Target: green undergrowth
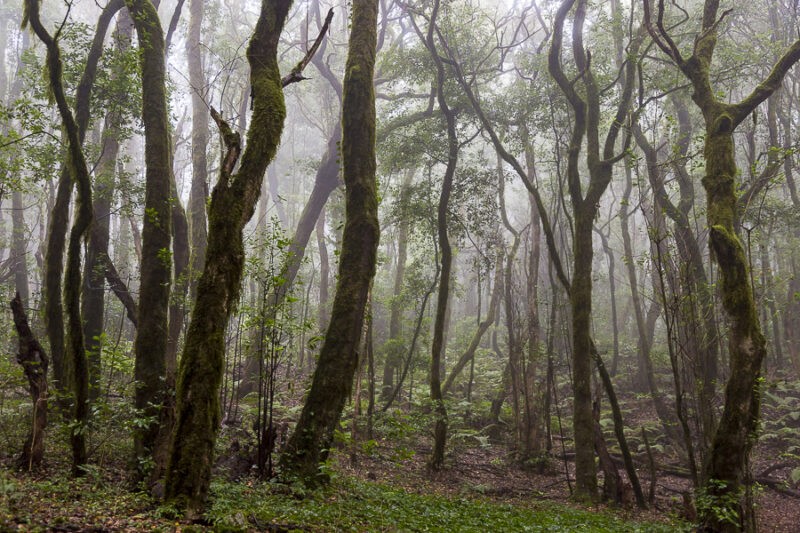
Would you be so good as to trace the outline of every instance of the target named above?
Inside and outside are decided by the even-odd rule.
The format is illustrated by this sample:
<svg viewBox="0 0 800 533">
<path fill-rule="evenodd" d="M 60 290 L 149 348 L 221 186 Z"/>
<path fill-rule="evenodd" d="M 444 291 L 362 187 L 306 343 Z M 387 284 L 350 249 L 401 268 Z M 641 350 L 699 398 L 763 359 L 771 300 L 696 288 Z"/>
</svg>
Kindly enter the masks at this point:
<svg viewBox="0 0 800 533">
<path fill-rule="evenodd" d="M 331 486 L 307 493 L 296 487 L 262 483 L 217 481 L 212 484 L 212 497 L 203 523 L 190 524 L 181 520 L 176 510 L 158 503 L 144 493 L 131 491 L 129 483 L 118 477 L 111 477 L 99 472 L 87 472 L 85 479 L 67 479 L 64 474 L 52 472 L 48 478 L 23 476 L 0 468 L 0 531 L 106 530 L 119 531 L 196 531 L 413 532 L 656 532 L 689 531 L 686 525 L 632 521 L 628 517 L 603 509 L 587 510 L 556 503 L 531 500 L 502 503 L 481 498 L 411 493 L 401 488 L 347 477 L 335 477 Z"/>
<path fill-rule="evenodd" d="M 329 488 L 306 494 L 298 494 L 279 486 L 218 483 L 212 485 L 213 503 L 206 516 L 218 528 L 247 531 L 253 528 L 259 529 L 322 532 L 373 532 L 378 531 L 401 532 L 489 532 L 658 532 L 689 531 L 688 527 L 676 524 L 632 522 L 605 510 L 590 511 L 550 502 L 532 502 L 528 505 L 499 503 L 486 500 L 428 494 L 422 495 L 385 485 L 352 479 L 335 479 Z"/>
</svg>

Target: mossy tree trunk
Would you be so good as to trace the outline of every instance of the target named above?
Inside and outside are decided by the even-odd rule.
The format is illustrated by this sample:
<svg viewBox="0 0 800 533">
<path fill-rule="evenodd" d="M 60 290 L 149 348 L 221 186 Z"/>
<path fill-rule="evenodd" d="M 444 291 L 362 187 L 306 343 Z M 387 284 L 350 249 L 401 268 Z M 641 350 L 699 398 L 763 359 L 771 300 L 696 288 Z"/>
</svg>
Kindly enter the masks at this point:
<svg viewBox="0 0 800 533">
<path fill-rule="evenodd" d="M 345 221 L 339 265 L 339 276 L 329 324 L 310 389 L 297 425 L 281 458 L 284 475 L 288 478 L 294 477 L 312 485 L 325 480 L 319 477 L 319 466 L 326 459 L 341 412 L 351 391 L 358 360 L 358 348 L 369 290 L 374 276 L 379 235 L 375 150 L 375 112 L 373 79 L 376 50 L 378 1 L 373 0 L 354 0 L 352 6 L 351 29 L 343 92 L 342 123 L 342 160 L 346 194 Z"/>
<path fill-rule="evenodd" d="M 444 360 L 446 345 L 446 332 L 448 317 L 448 302 L 453 256 L 447 229 L 449 202 L 458 159 L 459 148 L 456 129 L 456 118 L 457 112 L 448 105 L 444 90 L 446 75 L 445 68 L 434 38 L 440 5 L 439 0 L 434 0 L 424 44 L 430 54 L 436 69 L 436 96 L 440 111 L 445 118 L 448 144 L 447 161 L 437 208 L 437 223 L 438 245 L 440 250 L 439 283 L 431 348 L 430 385 L 430 395 L 434 411 L 434 444 L 432 454 L 428 461 L 428 468 L 434 471 L 440 470 L 443 466 L 447 432 L 447 412 L 444 404 L 441 384 L 444 371 Z"/>
<path fill-rule="evenodd" d="M 70 384 L 68 379 L 69 367 L 66 361 L 64 331 L 64 307 L 61 293 L 67 230 L 69 223 L 69 208 L 73 185 L 72 176 L 69 163 L 65 162 L 62 166 L 57 184 L 56 197 L 50 215 L 45 253 L 43 296 L 45 325 L 50 351 L 55 389 L 64 394 Z M 107 30 L 113 17 L 124 5 L 122 0 L 113 0 L 105 6 L 99 18 L 84 70 L 74 96 L 74 119 L 78 141 L 82 144 L 89 121 L 89 111 L 91 94 Z"/>
<path fill-rule="evenodd" d="M 73 115 L 66 98 L 63 83 L 63 67 L 58 39 L 59 35 L 51 36 L 43 25 L 40 18 L 40 3 L 36 0 L 26 0 L 23 26 L 29 22 L 34 32 L 47 48 L 46 60 L 49 85 L 53 93 L 68 143 L 66 168 L 77 191 L 77 203 L 67 251 L 67 263 L 64 281 L 64 299 L 67 316 L 67 327 L 65 359 L 70 365 L 74 411 L 70 438 L 72 451 L 72 472 L 76 477 L 84 474 L 83 466 L 87 463 L 86 437 L 88 417 L 88 370 L 80 309 L 81 267 L 81 250 L 83 242 L 92 222 L 92 193 L 88 167 L 82 149 L 81 126 L 88 124 L 88 99 L 86 103 L 85 115 Z M 103 35 L 110 19 L 101 17 L 95 41 L 100 43 L 97 47 L 93 46 L 90 53 L 102 48 L 102 38 L 98 38 L 104 20 Z"/>
<path fill-rule="evenodd" d="M 19 337 L 19 350 L 17 356 L 17 362 L 22 366 L 29 385 L 29 391 L 33 406 L 33 413 L 30 431 L 23 446 L 18 462 L 19 467 L 29 472 L 40 466 L 44 455 L 44 438 L 47 421 L 47 414 L 48 410 L 47 397 L 48 384 L 47 380 L 48 360 L 46 353 L 34 335 L 29 325 L 21 296 L 18 292 L 11 303 L 14 323 Z"/>
<path fill-rule="evenodd" d="M 142 115 L 145 131 L 145 198 L 142 237 L 142 251 L 140 272 L 139 311 L 137 332 L 135 340 L 135 366 L 134 373 L 136 382 L 135 405 L 139 417 L 148 419 L 134 432 L 134 452 L 140 474 L 144 474 L 155 447 L 159 429 L 159 413 L 164 400 L 165 389 L 164 385 L 168 328 L 168 310 L 171 280 L 171 140 L 166 95 L 165 53 L 163 33 L 157 11 L 150 0 L 126 0 L 137 34 L 142 73 Z"/>
<path fill-rule="evenodd" d="M 588 2 L 580 0 L 565 0 L 557 11 L 548 62 L 549 71 L 566 97 L 573 112 L 573 127 L 568 151 L 567 181 L 574 219 L 573 242 L 573 277 L 569 292 L 572 317 L 573 422 L 575 437 L 576 461 L 576 498 L 583 500 L 596 499 L 597 481 L 594 451 L 591 381 L 594 346 L 591 336 L 593 233 L 593 224 L 599 208 L 601 198 L 612 178 L 613 165 L 623 157 L 631 136 L 626 136 L 621 150 L 617 149 L 618 136 L 629 112 L 635 81 L 636 58 L 642 34 L 631 36 L 628 61 L 621 67 L 621 80 L 616 113 L 602 144 L 600 138 L 601 109 L 600 95 L 583 41 L 583 26 Z M 561 63 L 564 21 L 575 6 L 572 30 L 572 55 L 581 83 L 574 83 L 567 78 Z M 586 163 L 589 171 L 589 186 L 584 193 L 579 172 L 579 158 L 584 139 L 587 147 Z"/>
<path fill-rule="evenodd" d="M 703 493 L 698 504 L 702 529 L 708 531 L 754 531 L 755 517 L 751 499 L 748 495 L 748 458 L 755 440 L 760 408 L 759 388 L 762 362 L 766 354 L 766 342 L 762 333 L 750 283 L 748 262 L 742 243 L 737 234 L 736 167 L 733 136 L 736 127 L 779 88 L 786 73 L 800 58 L 800 40 L 796 41 L 776 63 L 770 73 L 751 93 L 738 103 L 728 103 L 718 100 L 710 79 L 709 71 L 717 41 L 717 31 L 727 12 L 719 14 L 719 0 L 705 0 L 701 33 L 696 37 L 691 57 L 685 58 L 663 25 L 664 0 L 659 0 L 656 22 L 652 24 L 648 2 L 644 2 L 646 22 L 654 41 L 676 64 L 693 86 L 692 98 L 703 115 L 705 126 L 704 155 L 706 166 L 702 183 L 706 193 L 710 248 L 720 273 L 720 291 L 723 307 L 730 320 L 728 335 L 730 359 L 730 376 L 726 385 L 724 409 L 702 472 Z"/>
<path fill-rule="evenodd" d="M 203 270 L 198 280 L 197 293 L 178 371 L 176 424 L 170 449 L 165 484 L 165 498 L 184 509 L 189 516 L 197 516 L 201 512 L 207 497 L 220 414 L 219 395 L 224 363 L 226 325 L 238 300 L 244 264 L 243 229 L 254 213 L 267 166 L 275 157 L 283 128 L 285 109 L 281 79 L 277 59 L 278 43 L 292 0 L 263 0 L 258 21 L 247 50 L 253 96 L 253 114 L 239 171 L 233 173 L 240 151 L 240 138 L 215 111 L 211 114 L 220 128 L 227 149 L 223 156 L 218 180 L 212 192 L 209 213 L 208 245 Z"/>
<path fill-rule="evenodd" d="M 95 174 L 93 210 L 95 221 L 91 231 L 86 252 L 82 298 L 82 312 L 89 365 L 90 400 L 94 401 L 99 396 L 103 324 L 105 311 L 105 288 L 106 274 L 110 260 L 108 256 L 111 206 L 114 191 L 117 159 L 120 148 L 120 130 L 123 126 L 121 112 L 115 109 L 105 117 L 102 141 L 102 150 Z M 132 23 L 128 11 L 123 9 L 118 19 L 113 37 L 118 53 L 124 53 L 131 47 Z M 117 95 L 121 102 L 126 96 L 121 91 Z M 112 77 L 117 78 L 122 74 L 112 71 Z"/>
</svg>

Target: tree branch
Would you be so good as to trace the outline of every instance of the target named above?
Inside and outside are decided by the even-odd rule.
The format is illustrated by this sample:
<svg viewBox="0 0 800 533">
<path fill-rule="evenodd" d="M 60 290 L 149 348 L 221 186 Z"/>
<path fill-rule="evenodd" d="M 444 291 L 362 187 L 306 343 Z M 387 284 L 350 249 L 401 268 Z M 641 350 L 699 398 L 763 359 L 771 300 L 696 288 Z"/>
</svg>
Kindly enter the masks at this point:
<svg viewBox="0 0 800 533">
<path fill-rule="evenodd" d="M 330 8 L 322 27 L 315 41 L 302 60 L 293 68 L 291 72 L 282 78 L 281 83 L 284 88 L 290 84 L 308 79 L 302 76 L 302 72 L 311 61 L 321 44 L 328 30 L 333 17 L 334 12 L 333 8 Z"/>
</svg>

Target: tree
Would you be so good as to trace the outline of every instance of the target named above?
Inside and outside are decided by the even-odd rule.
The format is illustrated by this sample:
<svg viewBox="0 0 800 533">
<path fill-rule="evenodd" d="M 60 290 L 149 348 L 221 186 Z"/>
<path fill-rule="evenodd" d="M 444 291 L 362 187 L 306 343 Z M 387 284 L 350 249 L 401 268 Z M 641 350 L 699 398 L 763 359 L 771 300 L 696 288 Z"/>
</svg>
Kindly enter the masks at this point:
<svg viewBox="0 0 800 533">
<path fill-rule="evenodd" d="M 200 0 L 190 0 L 190 17 L 186 43 L 186 51 L 191 89 L 192 119 L 191 144 L 192 166 L 192 180 L 189 205 L 189 211 L 191 238 L 191 255 L 190 270 L 192 293 L 193 298 L 195 286 L 194 279 L 202 270 L 206 249 L 207 236 L 206 219 L 206 203 L 208 195 L 207 176 L 208 172 L 206 153 L 209 135 L 205 82 L 202 65 L 201 34 L 205 3 Z"/>
<path fill-rule="evenodd" d="M 212 116 L 219 127 L 225 146 L 217 183 L 212 192 L 209 208 L 208 246 L 203 271 L 198 281 L 196 298 L 179 368 L 177 388 L 176 423 L 170 450 L 165 483 L 165 498 L 186 510 L 187 516 L 197 516 L 201 512 L 208 494 L 214 448 L 220 417 L 219 395 L 225 350 L 225 328 L 238 300 L 244 263 L 243 229 L 254 213 L 265 171 L 270 161 L 275 157 L 283 128 L 285 109 L 281 79 L 277 58 L 278 44 L 292 0 L 262 0 L 259 18 L 247 49 L 252 95 L 253 115 L 239 169 L 234 172 L 241 150 L 241 141 L 219 114 L 212 110 Z"/>
<path fill-rule="evenodd" d="M 710 73 L 720 25 L 730 11 L 719 12 L 719 0 L 704 0 L 701 31 L 696 37 L 691 55 L 686 58 L 664 24 L 665 1 L 659 0 L 656 18 L 652 20 L 649 1 L 643 2 L 647 27 L 655 43 L 676 65 L 693 86 L 692 98 L 703 116 L 705 127 L 704 151 L 705 175 L 702 181 L 706 194 L 709 240 L 712 256 L 720 271 L 720 291 L 723 307 L 730 320 L 728 339 L 730 358 L 730 376 L 725 388 L 725 404 L 702 474 L 703 492 L 698 504 L 703 529 L 710 531 L 754 531 L 755 517 L 751 499 L 747 496 L 748 458 L 754 442 L 759 418 L 760 401 L 759 390 L 762 363 L 766 354 L 766 342 L 762 332 L 750 282 L 749 263 L 736 228 L 738 219 L 736 185 L 737 167 L 734 155 L 733 135 L 738 125 L 778 89 L 785 75 L 800 58 L 800 40 L 796 41 L 777 61 L 768 76 L 761 81 L 750 94 L 738 102 L 730 103 L 720 99 L 712 85 Z"/>
<path fill-rule="evenodd" d="M 48 408 L 47 401 L 48 392 L 47 373 L 49 361 L 45 352 L 30 328 L 21 297 L 18 292 L 11 303 L 15 327 L 19 337 L 19 351 L 16 359 L 22 366 L 29 385 L 29 390 L 33 406 L 33 414 L 30 430 L 17 463 L 25 470 L 29 471 L 40 466 L 44 455 L 44 433 L 46 428 Z"/>
<path fill-rule="evenodd" d="M 141 57 L 142 81 L 142 117 L 145 129 L 145 208 L 142 235 L 142 248 L 138 327 L 135 342 L 135 374 L 136 383 L 135 404 L 140 416 L 149 420 L 134 433 L 135 454 L 140 472 L 153 452 L 158 434 L 158 414 L 164 400 L 164 381 L 168 330 L 167 325 L 172 263 L 171 254 L 171 141 L 166 98 L 166 80 L 164 39 L 157 11 L 150 0 L 126 0 L 136 29 Z"/>
<path fill-rule="evenodd" d="M 578 0 L 573 22 L 572 52 L 582 85 L 582 95 L 564 73 L 561 61 L 564 24 L 568 14 L 576 4 L 575 0 L 564 0 L 556 15 L 548 63 L 549 71 L 566 97 L 573 112 L 573 126 L 568 151 L 567 182 L 574 220 L 573 239 L 573 270 L 570 298 L 572 321 L 573 352 L 572 357 L 574 410 L 573 419 L 576 454 L 576 498 L 595 498 L 597 484 L 594 459 L 594 440 L 591 389 L 592 362 L 596 351 L 591 338 L 593 231 L 594 220 L 598 213 L 601 197 L 611 181 L 613 166 L 623 158 L 631 136 L 626 137 L 623 150 L 617 151 L 617 141 L 631 104 L 634 86 L 639 39 L 633 39 L 629 52 L 631 56 L 622 69 L 623 80 L 615 116 L 608 130 L 602 148 L 599 131 L 601 122 L 600 92 L 583 41 L 583 28 L 587 8 L 585 0 Z M 585 194 L 582 189 L 579 162 L 579 155 L 585 138 L 587 142 L 586 161 L 589 173 L 589 184 Z"/>
<path fill-rule="evenodd" d="M 377 213 L 377 195 L 375 149 L 375 101 L 373 81 L 377 40 L 377 24 L 378 2 L 374 0 L 354 0 L 348 53 L 343 90 L 342 121 L 342 165 L 346 192 L 345 223 L 339 263 L 339 275 L 329 324 L 311 386 L 297 425 L 283 453 L 280 463 L 286 478 L 298 478 L 311 485 L 320 483 L 319 465 L 326 459 L 341 412 L 350 393 L 359 357 L 358 352 L 368 295 L 375 272 L 378 241 L 380 232 Z"/>
<path fill-rule="evenodd" d="M 23 19 L 23 26 L 30 23 L 32 29 L 47 49 L 48 82 L 56 103 L 68 141 L 67 168 L 72 182 L 76 188 L 78 200 L 74 222 L 70 233 L 64 287 L 64 298 L 68 320 L 67 338 L 65 355 L 71 365 L 72 389 L 74 406 L 73 421 L 70 438 L 72 450 L 73 476 L 84 475 L 83 467 L 87 461 L 86 434 L 88 419 L 88 368 L 83 336 L 83 327 L 80 314 L 81 260 L 82 242 L 92 222 L 92 194 L 88 166 L 81 146 L 82 142 L 79 123 L 68 106 L 63 83 L 63 65 L 58 41 L 60 30 L 54 36 L 49 34 L 40 19 L 40 6 L 38 0 L 27 0 L 25 4 L 25 15 Z"/>
</svg>

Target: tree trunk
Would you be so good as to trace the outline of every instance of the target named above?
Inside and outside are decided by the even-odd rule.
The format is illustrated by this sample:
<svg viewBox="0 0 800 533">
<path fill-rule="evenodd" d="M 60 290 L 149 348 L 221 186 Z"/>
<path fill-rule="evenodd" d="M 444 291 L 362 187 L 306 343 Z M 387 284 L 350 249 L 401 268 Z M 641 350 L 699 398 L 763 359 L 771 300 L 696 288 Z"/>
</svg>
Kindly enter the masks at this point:
<svg viewBox="0 0 800 533">
<path fill-rule="evenodd" d="M 58 42 L 47 32 L 40 20 L 40 6 L 37 0 L 27 0 L 25 7 L 31 27 L 47 49 L 46 59 L 49 85 L 58 109 L 68 142 L 68 155 L 66 168 L 77 191 L 77 202 L 74 221 L 70 234 L 67 255 L 67 264 L 64 281 L 64 299 L 68 321 L 66 349 L 66 359 L 70 364 L 74 411 L 70 437 L 72 452 L 72 469 L 74 477 L 84 475 L 83 467 L 87 461 L 86 438 L 88 418 L 88 372 L 80 311 L 81 265 L 82 242 L 86 235 L 92 222 L 92 194 L 89 172 L 82 148 L 82 134 L 88 122 L 88 88 L 82 94 L 86 97 L 85 108 L 77 106 L 75 116 L 71 111 L 65 95 L 63 83 L 63 66 Z M 103 11 L 90 55 L 102 47 L 102 37 L 108 24 L 108 18 L 104 19 L 110 9 L 110 5 Z M 94 78 L 86 75 L 93 61 L 89 60 L 82 81 Z M 101 30 L 103 19 L 106 25 Z"/>
<path fill-rule="evenodd" d="M 326 459 L 341 412 L 350 393 L 358 360 L 358 350 L 367 299 L 375 269 L 379 230 L 377 206 L 375 147 L 375 115 L 373 77 L 376 50 L 377 4 L 374 0 L 354 0 L 353 5 L 350 40 L 346 69 L 342 115 L 342 156 L 346 196 L 346 217 L 339 264 L 339 276 L 330 321 L 310 390 L 296 428 L 280 458 L 287 478 L 295 477 L 311 485 L 325 480 L 319 478 L 319 465 Z"/>
<path fill-rule="evenodd" d="M 202 273 L 207 243 L 206 209 L 208 194 L 208 176 L 206 151 L 208 147 L 209 133 L 206 81 L 204 76 L 202 63 L 201 34 L 205 3 L 201 0 L 190 0 L 189 11 L 189 23 L 186 41 L 186 52 L 191 90 L 192 118 L 191 144 L 192 176 L 189 203 L 189 225 L 191 246 L 189 271 L 190 279 L 190 298 L 195 299 L 196 279 Z"/>
<path fill-rule="evenodd" d="M 95 222 L 92 228 L 87 246 L 82 299 L 82 312 L 84 323 L 84 336 L 87 347 L 89 367 L 89 401 L 94 401 L 99 395 L 101 367 L 102 335 L 104 327 L 105 303 L 105 283 L 108 261 L 108 246 L 110 231 L 111 204 L 115 185 L 117 158 L 120 147 L 119 138 L 122 118 L 118 112 L 112 112 L 105 117 L 104 123 L 102 151 L 97 167 L 94 188 L 94 200 L 93 205 Z M 125 53 L 131 46 L 132 22 L 126 9 L 120 13 L 114 34 L 114 39 L 119 53 Z M 114 71 L 111 77 L 118 78 L 120 74 Z"/>
<path fill-rule="evenodd" d="M 593 206 L 575 205 L 574 210 L 575 227 L 573 241 L 574 258 L 572 284 L 570 294 L 570 300 L 572 320 L 572 357 L 573 421 L 576 456 L 576 498 L 593 498 L 597 491 L 596 469 L 594 455 L 594 423 L 592 412 L 591 378 L 592 374 L 591 344 L 592 268 L 593 251 L 592 242 L 592 228 L 596 210 Z"/>
<path fill-rule="evenodd" d="M 46 353 L 30 329 L 21 296 L 18 292 L 11 304 L 14 322 L 19 338 L 19 351 L 17 355 L 17 362 L 22 366 L 29 385 L 29 391 L 33 406 L 33 413 L 30 431 L 24 445 L 18 461 L 21 468 L 30 471 L 40 466 L 44 455 L 44 434 L 47 422 L 47 381 L 48 359 Z"/>
<path fill-rule="evenodd" d="M 278 0 L 273 2 L 263 1 L 259 19 L 247 50 L 247 56 L 251 69 L 250 79 L 253 90 L 253 114 L 246 147 L 239 170 L 233 174 L 240 150 L 240 139 L 220 116 L 212 111 L 212 116 L 218 124 L 227 149 L 222 158 L 219 179 L 212 193 L 209 214 L 208 246 L 203 271 L 199 279 L 196 298 L 179 368 L 175 429 L 170 451 L 165 483 L 165 497 L 191 516 L 198 516 L 204 506 L 209 487 L 214 447 L 220 419 L 219 393 L 224 365 L 225 331 L 231 314 L 238 301 L 244 262 L 243 228 L 254 213 L 267 165 L 274 159 L 283 128 L 285 113 L 282 86 L 277 60 L 278 41 L 291 4 L 291 0 Z"/>
<path fill-rule="evenodd" d="M 22 192 L 15 189 L 12 193 L 12 235 L 11 256 L 13 260 L 11 267 L 13 268 L 16 292 L 20 294 L 23 305 L 27 305 L 29 298 L 27 255 L 27 231 L 24 220 L 24 209 Z"/>
<path fill-rule="evenodd" d="M 53 368 L 55 387 L 61 393 L 65 393 L 69 384 L 65 349 L 64 328 L 64 309 L 61 290 L 67 229 L 69 225 L 69 206 L 72 189 L 70 163 L 64 163 L 60 171 L 55 200 L 50 216 L 45 257 L 45 267 L 43 293 L 45 322 Z M 89 104 L 98 64 L 101 55 L 106 32 L 113 17 L 124 5 L 122 0 L 113 0 L 104 9 L 99 18 L 81 79 L 75 93 L 74 118 L 78 145 L 82 144 L 89 121 Z"/>
<path fill-rule="evenodd" d="M 136 29 L 141 57 L 143 100 L 142 117 L 145 129 L 145 161 L 146 165 L 144 214 L 142 236 L 142 254 L 140 266 L 139 309 L 138 324 L 134 347 L 135 355 L 134 377 L 137 383 L 134 404 L 140 416 L 150 419 L 134 431 L 134 451 L 140 476 L 147 473 L 144 466 L 154 451 L 159 429 L 159 412 L 164 401 L 165 389 L 164 385 L 166 353 L 168 334 L 168 310 L 171 280 L 172 259 L 171 254 L 171 139 L 166 97 L 166 78 L 163 34 L 157 12 L 150 0 L 126 0 Z"/>
<path fill-rule="evenodd" d="M 714 531 L 755 530 L 755 514 L 747 483 L 749 458 L 758 424 L 760 407 L 759 386 L 762 362 L 766 354 L 766 342 L 761 330 L 750 283 L 749 266 L 742 244 L 736 233 L 737 221 L 736 167 L 733 137 L 736 127 L 778 89 L 786 73 L 800 58 L 800 40 L 796 41 L 775 64 L 769 75 L 738 103 L 728 103 L 718 100 L 710 79 L 709 70 L 717 40 L 719 1 L 705 0 L 701 33 L 697 36 L 691 57 L 685 59 L 669 37 L 661 24 L 657 27 L 650 24 L 649 3 L 644 3 L 646 24 L 657 45 L 676 63 L 693 87 L 692 98 L 702 113 L 705 121 L 704 154 L 706 166 L 702 182 L 706 193 L 707 219 L 712 257 L 719 267 L 722 305 L 730 320 L 729 333 L 730 376 L 726 385 L 724 409 L 703 472 L 703 492 L 699 511 L 702 529 Z"/>
<path fill-rule="evenodd" d="M 572 283 L 569 289 L 572 314 L 573 419 L 576 455 L 576 491 L 574 495 L 578 500 L 590 500 L 596 497 L 597 481 L 594 457 L 591 382 L 592 350 L 591 327 L 592 292 L 592 263 L 593 257 L 592 226 L 599 209 L 600 201 L 611 180 L 613 165 L 623 157 L 631 137 L 626 134 L 621 151 L 617 146 L 618 137 L 629 113 L 635 83 L 636 61 L 643 36 L 641 27 L 636 35 L 632 35 L 628 52 L 631 57 L 624 65 L 620 65 L 620 94 L 617 100 L 616 113 L 602 143 L 600 136 L 601 111 L 600 94 L 587 53 L 583 46 L 583 35 L 587 4 L 586 0 L 578 0 L 574 11 L 572 55 L 584 89 L 579 92 L 564 72 L 561 62 L 564 22 L 577 0 L 564 0 L 556 15 L 553 36 L 548 59 L 548 69 L 567 99 L 574 114 L 574 122 L 568 149 L 567 180 L 574 220 L 573 237 L 574 265 Z M 589 173 L 589 182 L 584 193 L 579 170 L 579 155 L 585 138 L 587 148 L 586 162 Z"/>
<path fill-rule="evenodd" d="M 397 223 L 397 247 L 393 294 L 390 306 L 389 339 L 387 346 L 385 363 L 383 371 L 382 389 L 381 396 L 383 401 L 387 401 L 394 388 L 394 378 L 402 363 L 403 346 L 402 333 L 403 303 L 401 299 L 407 258 L 408 236 L 408 222 L 407 217 L 401 215 Z M 405 174 L 401 188 L 400 195 L 401 209 L 404 208 L 414 171 L 409 171 Z"/>
<path fill-rule="evenodd" d="M 329 281 L 330 273 L 328 251 L 325 236 L 325 229 L 326 215 L 324 206 L 319 215 L 316 226 L 316 235 L 320 266 L 318 317 L 318 328 L 323 331 L 327 328 L 329 317 L 328 303 L 329 299 Z"/>
</svg>

